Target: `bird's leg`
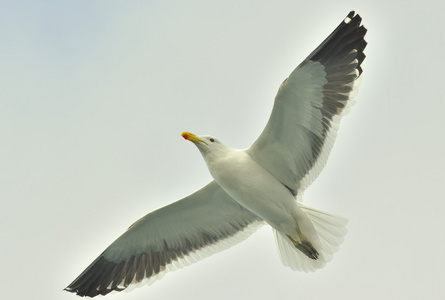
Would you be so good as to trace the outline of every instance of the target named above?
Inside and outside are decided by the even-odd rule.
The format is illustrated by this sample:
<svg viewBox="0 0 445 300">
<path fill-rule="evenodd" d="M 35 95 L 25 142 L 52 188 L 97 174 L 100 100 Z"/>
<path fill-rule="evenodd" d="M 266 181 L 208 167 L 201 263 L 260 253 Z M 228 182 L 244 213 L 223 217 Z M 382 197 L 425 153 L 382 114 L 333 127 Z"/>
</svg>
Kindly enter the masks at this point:
<svg viewBox="0 0 445 300">
<path fill-rule="evenodd" d="M 297 241 L 290 236 L 288 234 L 287 236 L 297 249 L 298 249 L 308 257 L 311 259 L 317 260 L 319 256 L 318 252 L 315 248 L 305 237 L 298 228 L 297 233 L 300 238 L 300 241 Z"/>
</svg>

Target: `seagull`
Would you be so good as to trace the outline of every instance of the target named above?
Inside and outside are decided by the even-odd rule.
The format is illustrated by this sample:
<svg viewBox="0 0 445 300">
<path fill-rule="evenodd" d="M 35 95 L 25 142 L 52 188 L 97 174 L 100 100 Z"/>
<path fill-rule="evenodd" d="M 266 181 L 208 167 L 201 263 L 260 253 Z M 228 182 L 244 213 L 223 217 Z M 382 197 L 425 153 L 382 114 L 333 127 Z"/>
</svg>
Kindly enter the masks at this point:
<svg viewBox="0 0 445 300">
<path fill-rule="evenodd" d="M 198 148 L 214 180 L 196 192 L 180 200 L 152 212 L 138 220 L 93 261 L 65 290 L 79 295 L 92 297 L 151 283 L 162 277 L 165 273 L 185 266 L 228 248 L 244 240 L 265 223 L 272 227 L 282 263 L 293 270 L 309 272 L 322 268 L 330 261 L 342 242 L 346 233 L 346 219 L 302 204 L 302 194 L 319 174 L 325 165 L 335 139 L 340 120 L 351 107 L 362 69 L 361 65 L 365 58 L 364 50 L 367 44 L 364 38 L 367 30 L 361 23 L 362 18 L 352 10 L 335 30 L 299 65 L 279 87 L 269 121 L 258 139 L 247 149 L 233 149 L 214 136 L 198 135 L 185 131 L 180 135 Z"/>
</svg>

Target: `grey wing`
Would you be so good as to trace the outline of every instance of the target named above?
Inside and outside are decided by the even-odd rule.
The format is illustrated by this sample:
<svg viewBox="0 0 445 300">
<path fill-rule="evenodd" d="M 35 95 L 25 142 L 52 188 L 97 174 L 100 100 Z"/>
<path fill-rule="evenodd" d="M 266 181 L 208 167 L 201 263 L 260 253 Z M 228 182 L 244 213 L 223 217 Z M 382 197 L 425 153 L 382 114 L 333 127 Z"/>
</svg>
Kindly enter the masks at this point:
<svg viewBox="0 0 445 300">
<path fill-rule="evenodd" d="M 124 290 L 130 285 L 152 282 L 161 277 L 169 270 L 177 269 L 227 248 L 241 241 L 255 231 L 263 222 L 258 217 L 242 207 L 223 191 L 216 182 L 212 181 L 208 185 L 191 195 L 169 205 L 152 212 L 137 221 L 123 234 L 115 241 L 74 280 L 65 290 L 76 293 L 81 296 L 93 297 L 100 294 L 104 295 L 110 292 Z"/>
<path fill-rule="evenodd" d="M 329 35 L 327 39 L 300 64 L 281 85 L 275 99 L 273 110 L 269 120 L 263 132 L 251 147 L 247 150 L 254 159 L 275 176 L 296 195 L 298 191 L 303 190 L 318 176 L 325 164 L 333 144 L 341 117 L 353 103 L 353 96 L 357 81 L 362 72 L 361 65 L 365 57 L 363 52 L 367 44 L 364 39 L 367 29 L 361 25 L 361 17 L 352 11 L 338 27 Z"/>
</svg>

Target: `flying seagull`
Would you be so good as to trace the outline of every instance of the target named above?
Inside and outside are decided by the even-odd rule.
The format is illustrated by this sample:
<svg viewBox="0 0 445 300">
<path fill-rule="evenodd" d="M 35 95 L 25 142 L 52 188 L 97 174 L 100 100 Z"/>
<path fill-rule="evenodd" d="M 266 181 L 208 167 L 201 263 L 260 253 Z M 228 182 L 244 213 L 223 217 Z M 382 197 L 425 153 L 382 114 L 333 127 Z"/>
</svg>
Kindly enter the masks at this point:
<svg viewBox="0 0 445 300">
<path fill-rule="evenodd" d="M 132 225 L 77 277 L 65 290 L 84 296 L 93 297 L 155 281 L 169 271 L 177 269 L 227 248 L 243 240 L 264 224 L 269 224 L 274 230 L 281 262 L 292 269 L 310 272 L 323 267 L 337 250 L 346 233 L 347 219 L 302 205 L 302 193 L 320 173 L 326 162 L 334 141 L 341 118 L 352 104 L 354 92 L 362 72 L 361 64 L 366 57 L 363 52 L 367 44 L 364 39 L 367 29 L 361 25 L 361 17 L 352 10 L 341 23 L 290 75 L 281 85 L 276 96 L 272 113 L 263 132 L 250 148 L 241 150 L 231 148 L 215 137 L 183 132 L 182 137 L 195 144 L 201 153 L 214 180 L 198 191 L 178 201 L 147 214 Z"/>
</svg>

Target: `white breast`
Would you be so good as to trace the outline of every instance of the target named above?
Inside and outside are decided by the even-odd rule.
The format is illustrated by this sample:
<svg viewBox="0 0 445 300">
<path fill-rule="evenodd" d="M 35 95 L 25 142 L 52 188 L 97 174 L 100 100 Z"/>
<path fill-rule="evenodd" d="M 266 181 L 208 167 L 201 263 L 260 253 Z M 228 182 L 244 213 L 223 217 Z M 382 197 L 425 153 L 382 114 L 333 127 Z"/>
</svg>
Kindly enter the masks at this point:
<svg viewBox="0 0 445 300">
<path fill-rule="evenodd" d="M 272 226 L 285 232 L 291 230 L 289 227 L 295 228 L 295 221 L 293 214 L 297 209 L 295 199 L 289 190 L 275 177 L 256 162 L 244 150 L 232 150 L 224 156 L 214 157 L 209 161 L 206 161 L 210 172 L 218 184 L 233 198 L 243 206 L 262 218 Z"/>
</svg>

